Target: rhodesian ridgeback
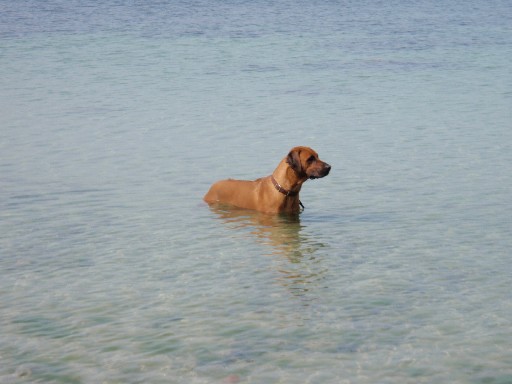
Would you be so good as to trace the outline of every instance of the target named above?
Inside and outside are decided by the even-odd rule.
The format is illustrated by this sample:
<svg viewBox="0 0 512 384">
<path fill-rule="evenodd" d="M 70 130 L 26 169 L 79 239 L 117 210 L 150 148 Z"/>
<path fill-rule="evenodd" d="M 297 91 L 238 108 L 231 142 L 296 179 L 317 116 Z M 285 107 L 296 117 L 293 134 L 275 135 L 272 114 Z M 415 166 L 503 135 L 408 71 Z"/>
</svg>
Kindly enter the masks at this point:
<svg viewBox="0 0 512 384">
<path fill-rule="evenodd" d="M 320 160 L 317 153 L 309 147 L 300 146 L 292 148 L 288 155 L 282 160 L 271 175 L 257 179 L 253 181 L 228 179 L 215 182 L 203 198 L 209 204 L 219 203 L 232 205 L 241 208 L 256 210 L 268 213 L 300 213 L 300 206 L 299 193 L 303 183 L 309 179 L 321 178 L 327 176 L 331 168 L 330 165 Z"/>
</svg>

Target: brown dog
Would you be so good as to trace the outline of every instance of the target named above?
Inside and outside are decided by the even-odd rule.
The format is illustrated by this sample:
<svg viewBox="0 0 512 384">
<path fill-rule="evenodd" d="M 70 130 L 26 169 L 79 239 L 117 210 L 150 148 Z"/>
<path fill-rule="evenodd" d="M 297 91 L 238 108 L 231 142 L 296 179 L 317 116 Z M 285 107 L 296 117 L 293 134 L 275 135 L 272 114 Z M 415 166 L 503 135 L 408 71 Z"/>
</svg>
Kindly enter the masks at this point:
<svg viewBox="0 0 512 384">
<path fill-rule="evenodd" d="M 289 153 L 279 164 L 272 174 L 252 181 L 227 179 L 214 183 L 204 197 L 205 201 L 210 204 L 214 203 L 229 204 L 237 207 L 256 210 L 269 213 L 298 213 L 300 209 L 299 191 L 306 180 L 320 178 L 328 175 L 331 166 L 319 159 L 315 151 L 308 147 L 299 146 L 293 148 Z"/>
</svg>

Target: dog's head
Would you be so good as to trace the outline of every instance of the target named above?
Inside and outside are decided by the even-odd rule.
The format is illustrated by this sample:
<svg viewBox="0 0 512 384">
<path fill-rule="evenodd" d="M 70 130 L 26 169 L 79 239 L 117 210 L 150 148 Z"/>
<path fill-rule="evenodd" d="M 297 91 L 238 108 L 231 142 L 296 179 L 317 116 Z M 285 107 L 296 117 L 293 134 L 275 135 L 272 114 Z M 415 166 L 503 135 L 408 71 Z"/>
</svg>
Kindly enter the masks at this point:
<svg viewBox="0 0 512 384">
<path fill-rule="evenodd" d="M 331 167 L 330 165 L 320 160 L 317 153 L 312 148 L 300 146 L 292 148 L 287 157 L 286 161 L 297 174 L 300 178 L 313 179 L 325 177 L 329 174 Z"/>
</svg>

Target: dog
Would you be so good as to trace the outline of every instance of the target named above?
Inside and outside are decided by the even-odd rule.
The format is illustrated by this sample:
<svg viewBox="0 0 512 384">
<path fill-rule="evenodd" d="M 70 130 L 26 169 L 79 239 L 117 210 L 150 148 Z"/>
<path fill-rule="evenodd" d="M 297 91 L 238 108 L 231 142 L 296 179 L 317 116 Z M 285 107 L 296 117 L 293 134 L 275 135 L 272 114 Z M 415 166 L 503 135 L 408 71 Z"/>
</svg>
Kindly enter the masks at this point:
<svg viewBox="0 0 512 384">
<path fill-rule="evenodd" d="M 287 156 L 283 158 L 272 174 L 252 181 L 228 179 L 214 183 L 204 197 L 204 201 L 210 204 L 226 204 L 241 208 L 255 210 L 267 213 L 299 213 L 302 205 L 299 199 L 299 193 L 303 183 L 309 179 L 315 179 L 327 176 L 331 169 L 330 165 L 319 159 L 318 155 L 313 149 L 303 146 L 299 146 L 291 149 Z"/>
</svg>

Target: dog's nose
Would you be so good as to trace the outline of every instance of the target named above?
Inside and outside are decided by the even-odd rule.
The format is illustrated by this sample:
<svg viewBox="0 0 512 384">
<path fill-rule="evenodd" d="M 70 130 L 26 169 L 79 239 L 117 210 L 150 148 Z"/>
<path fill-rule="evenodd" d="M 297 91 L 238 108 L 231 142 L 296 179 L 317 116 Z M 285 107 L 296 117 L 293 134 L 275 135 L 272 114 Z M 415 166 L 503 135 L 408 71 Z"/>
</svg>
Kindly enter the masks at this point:
<svg viewBox="0 0 512 384">
<path fill-rule="evenodd" d="M 324 168 L 325 175 L 326 175 L 330 172 L 331 168 L 331 166 L 329 164 L 325 163 Z"/>
</svg>

